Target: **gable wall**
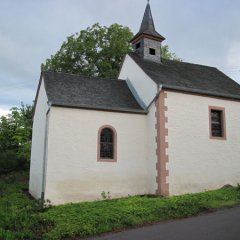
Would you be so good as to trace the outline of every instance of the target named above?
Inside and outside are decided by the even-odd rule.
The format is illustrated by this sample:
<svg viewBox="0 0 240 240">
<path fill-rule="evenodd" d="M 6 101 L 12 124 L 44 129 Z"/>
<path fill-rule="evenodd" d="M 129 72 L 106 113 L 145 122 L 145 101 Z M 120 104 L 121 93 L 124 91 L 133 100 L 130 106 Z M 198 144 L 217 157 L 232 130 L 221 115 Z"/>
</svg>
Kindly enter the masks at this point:
<svg viewBox="0 0 240 240">
<path fill-rule="evenodd" d="M 146 106 L 148 106 L 153 99 L 157 93 L 157 86 L 147 74 L 137 65 L 129 55 L 126 55 L 119 75 L 119 79 L 130 80 L 131 83 L 137 92 L 139 96 Z"/>
<path fill-rule="evenodd" d="M 49 108 L 47 102 L 48 101 L 46 93 L 44 86 L 44 79 L 42 79 L 38 95 L 37 102 L 35 107 L 35 111 L 33 125 L 32 146 L 31 151 L 30 174 L 29 186 L 29 190 L 32 195 L 33 196 L 38 199 L 41 197 L 42 187 L 43 166 L 44 150 L 45 129 L 46 127 L 46 114 Z"/>
<path fill-rule="evenodd" d="M 208 97 L 171 92 L 167 92 L 167 97 L 165 100 L 167 109 L 166 114 L 169 120 L 166 124 L 168 131 L 167 142 L 168 140 L 168 147 L 167 151 L 169 158 L 169 163 L 166 164 L 169 171 L 169 176 L 167 179 L 170 189 L 170 194 L 181 194 L 189 192 L 197 192 L 221 187 L 226 184 L 230 184 L 235 185 L 240 182 L 240 102 L 236 102 Z M 226 116 L 226 140 L 222 140 L 210 139 L 209 134 L 209 106 L 224 107 Z"/>
<path fill-rule="evenodd" d="M 133 60 L 129 55 L 126 55 L 119 75 L 119 79 L 129 80 L 136 91 L 138 95 L 145 105 L 148 106 L 156 95 L 158 90 L 156 84 L 152 80 Z M 157 184 L 156 180 L 157 172 L 156 166 L 157 162 L 157 156 L 156 151 L 157 147 L 156 138 L 157 134 L 156 129 L 157 118 L 156 117 L 156 107 L 153 101 L 148 110 L 149 111 L 146 118 L 147 130 L 147 136 L 146 134 L 147 142 L 147 152 L 148 170 L 150 174 L 149 182 L 151 189 L 150 193 L 155 194 L 157 189 Z"/>
<path fill-rule="evenodd" d="M 107 112 L 91 110 L 52 107 L 49 122 L 48 152 L 46 186 L 45 198 L 50 200 L 57 204 L 68 202 L 74 202 L 101 199 L 101 191 L 110 192 L 111 197 L 119 197 L 131 195 L 152 193 L 153 188 L 155 192 L 155 186 L 152 187 L 149 179 L 152 178 L 147 159 L 147 132 L 146 115 L 111 112 Z M 97 148 L 98 130 L 104 125 L 110 125 L 115 128 L 117 135 L 117 162 L 97 162 Z"/>
</svg>

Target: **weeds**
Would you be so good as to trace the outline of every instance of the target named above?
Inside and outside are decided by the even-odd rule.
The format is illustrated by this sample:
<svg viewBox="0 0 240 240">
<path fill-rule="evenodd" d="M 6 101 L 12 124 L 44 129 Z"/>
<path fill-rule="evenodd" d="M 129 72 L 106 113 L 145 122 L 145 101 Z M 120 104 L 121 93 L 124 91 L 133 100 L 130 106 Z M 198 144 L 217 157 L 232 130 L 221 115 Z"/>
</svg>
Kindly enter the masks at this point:
<svg viewBox="0 0 240 240">
<path fill-rule="evenodd" d="M 38 212 L 43 212 L 47 210 L 53 206 L 50 200 L 48 199 L 45 200 L 41 199 L 37 199 L 39 200 L 35 200 L 34 203 L 34 210 Z"/>
<path fill-rule="evenodd" d="M 50 225 L 50 221 L 46 221 L 40 217 L 40 215 L 35 206 L 35 201 L 29 199 L 23 190 L 28 187 L 23 183 L 19 183 L 17 174 L 11 174 L 11 177 L 6 177 L 0 181 L 0 239 L 9 240 L 19 240 L 32 239 L 39 240 L 43 238 L 43 234 L 50 229 L 51 223 Z M 12 180 L 8 181 L 9 178 Z"/>
<path fill-rule="evenodd" d="M 137 197 L 132 197 L 102 201 L 89 202 L 73 204 L 69 204 L 53 207 L 47 211 L 41 214 L 43 218 L 54 222 L 54 227 L 44 235 L 44 239 L 61 239 L 64 235 L 64 239 L 72 239 L 75 237 L 84 237 L 91 236 L 107 232 L 128 228 L 138 225 L 139 226 L 146 224 L 157 222 L 163 220 L 181 218 L 196 215 L 200 213 L 214 209 L 232 206 L 240 203 L 240 190 L 239 192 L 235 186 L 227 188 L 195 194 L 188 194 L 180 196 L 166 197 L 151 197 L 147 196 Z"/>
<path fill-rule="evenodd" d="M 27 185 L 23 183 L 24 178 L 15 175 L 12 181 L 5 181 L 7 178 L 0 180 L 0 239 L 9 240 L 22 240 L 26 239 L 31 240 L 50 239 L 48 240 L 61 239 L 73 239 L 77 237 L 83 237 L 92 236 L 103 233 L 142 225 L 152 223 L 163 220 L 181 218 L 198 214 L 202 212 L 235 205 L 240 203 L 240 186 L 235 187 L 229 186 L 214 191 L 210 191 L 196 194 L 188 194 L 180 196 L 168 197 L 158 197 L 149 195 L 124 198 L 120 199 L 111 199 L 110 192 L 102 192 L 102 199 L 108 201 L 103 201 L 87 202 L 75 204 L 68 204 L 57 206 L 53 206 L 49 200 L 43 201 L 36 201 L 29 198 L 26 193 Z"/>
<path fill-rule="evenodd" d="M 110 192 L 108 190 L 107 194 L 105 191 L 102 191 L 101 194 L 103 200 L 110 200 L 111 198 Z"/>
</svg>

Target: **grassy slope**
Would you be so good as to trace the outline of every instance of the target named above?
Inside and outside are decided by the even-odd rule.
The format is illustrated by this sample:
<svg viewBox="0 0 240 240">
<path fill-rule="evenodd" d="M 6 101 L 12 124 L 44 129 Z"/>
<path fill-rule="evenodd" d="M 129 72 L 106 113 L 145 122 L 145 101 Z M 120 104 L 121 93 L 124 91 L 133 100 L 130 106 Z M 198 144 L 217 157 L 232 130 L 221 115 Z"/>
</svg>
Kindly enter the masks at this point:
<svg viewBox="0 0 240 240">
<path fill-rule="evenodd" d="M 16 173 L 18 174 L 11 175 L 4 178 L 0 176 L 0 240 L 12 240 L 31 239 L 38 240 L 42 239 L 44 231 L 45 233 L 48 228 L 48 225 L 42 219 L 39 213 L 39 203 L 30 199 L 27 194 L 28 190 L 28 173 Z"/>
<path fill-rule="evenodd" d="M 58 239 L 62 237 L 69 238 L 76 236 L 83 237 L 121 229 L 128 228 L 133 226 L 147 224 L 163 220 L 180 218 L 195 215 L 204 211 L 231 206 L 240 203 L 240 191 L 235 188 L 227 188 L 214 191 L 210 191 L 198 194 L 190 194 L 179 196 L 164 198 L 133 197 L 107 201 L 101 201 L 90 203 L 70 204 L 54 207 L 48 211 L 42 214 L 42 218 L 55 222 L 55 227 L 44 236 L 48 239 Z"/>
<path fill-rule="evenodd" d="M 164 198 L 131 197 L 122 199 L 111 200 L 74 204 L 69 204 L 53 207 L 43 212 L 38 212 L 39 206 L 36 202 L 29 199 L 22 190 L 27 188 L 24 183 L 7 183 L 3 180 L 0 180 L 0 239 L 12 240 L 19 239 L 72 239 L 77 236 L 83 237 L 126 228 L 138 225 L 153 223 L 162 220 L 180 218 L 195 215 L 204 211 L 240 204 L 240 188 L 226 188 L 197 194 L 193 194 Z"/>
</svg>

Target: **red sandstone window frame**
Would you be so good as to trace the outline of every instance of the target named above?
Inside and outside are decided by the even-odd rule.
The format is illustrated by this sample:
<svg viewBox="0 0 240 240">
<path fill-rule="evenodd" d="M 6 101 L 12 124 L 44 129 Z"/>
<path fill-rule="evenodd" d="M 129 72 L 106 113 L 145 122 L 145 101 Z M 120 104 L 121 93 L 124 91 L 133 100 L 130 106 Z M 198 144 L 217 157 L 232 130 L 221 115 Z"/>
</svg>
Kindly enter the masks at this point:
<svg viewBox="0 0 240 240">
<path fill-rule="evenodd" d="M 98 133 L 97 152 L 97 161 L 100 162 L 117 162 L 117 133 L 115 129 L 115 128 L 110 125 L 103 125 L 103 126 L 99 128 Z M 101 133 L 103 129 L 106 129 L 104 128 L 108 128 L 112 130 L 113 134 L 113 158 L 101 158 L 100 152 L 101 150 Z"/>
<path fill-rule="evenodd" d="M 209 131 L 210 139 L 222 140 L 226 140 L 226 122 L 225 109 L 224 107 L 210 106 L 209 107 Z M 215 111 L 213 110 L 221 112 L 221 129 L 223 133 L 222 136 L 213 136 L 212 131 L 213 133 L 212 128 L 212 120 L 211 115 L 212 111 Z"/>
</svg>

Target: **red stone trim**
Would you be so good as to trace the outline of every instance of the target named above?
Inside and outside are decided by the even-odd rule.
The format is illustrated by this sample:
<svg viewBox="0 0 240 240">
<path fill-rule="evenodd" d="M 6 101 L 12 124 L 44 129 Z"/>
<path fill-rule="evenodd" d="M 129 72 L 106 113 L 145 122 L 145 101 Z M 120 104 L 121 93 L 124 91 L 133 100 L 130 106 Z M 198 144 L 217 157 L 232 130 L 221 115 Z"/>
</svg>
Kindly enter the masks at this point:
<svg viewBox="0 0 240 240">
<path fill-rule="evenodd" d="M 156 138 L 157 146 L 156 152 L 157 156 L 157 164 L 156 162 L 157 175 L 156 179 L 157 183 L 157 188 L 156 193 L 157 195 L 168 196 L 169 194 L 169 185 L 167 182 L 167 176 L 169 176 L 169 170 L 167 170 L 167 163 L 169 160 L 169 158 L 166 152 L 166 151 L 168 147 L 168 141 L 167 143 L 166 138 L 168 135 L 168 130 L 166 127 L 166 123 L 168 122 L 168 118 L 165 116 L 165 112 L 169 109 L 165 106 L 165 99 L 167 98 L 167 94 L 165 91 L 161 91 L 158 98 L 157 98 L 155 103 L 156 107 L 156 112 L 157 124 L 156 122 L 157 136 Z"/>
<path fill-rule="evenodd" d="M 117 162 L 117 133 L 114 127 L 113 127 L 109 125 L 103 125 L 103 126 L 99 128 L 98 132 L 97 149 L 97 161 L 100 162 Z M 101 132 L 104 128 L 108 128 L 112 130 L 114 135 L 113 144 L 114 142 L 114 158 L 112 159 L 105 159 L 100 157 L 100 138 Z"/>
<path fill-rule="evenodd" d="M 209 106 L 209 135 L 210 139 L 225 140 L 226 140 L 226 125 L 225 108 L 223 107 Z M 221 137 L 212 136 L 212 129 L 211 114 L 211 110 L 217 110 L 222 112 L 222 122 L 223 136 Z"/>
</svg>

